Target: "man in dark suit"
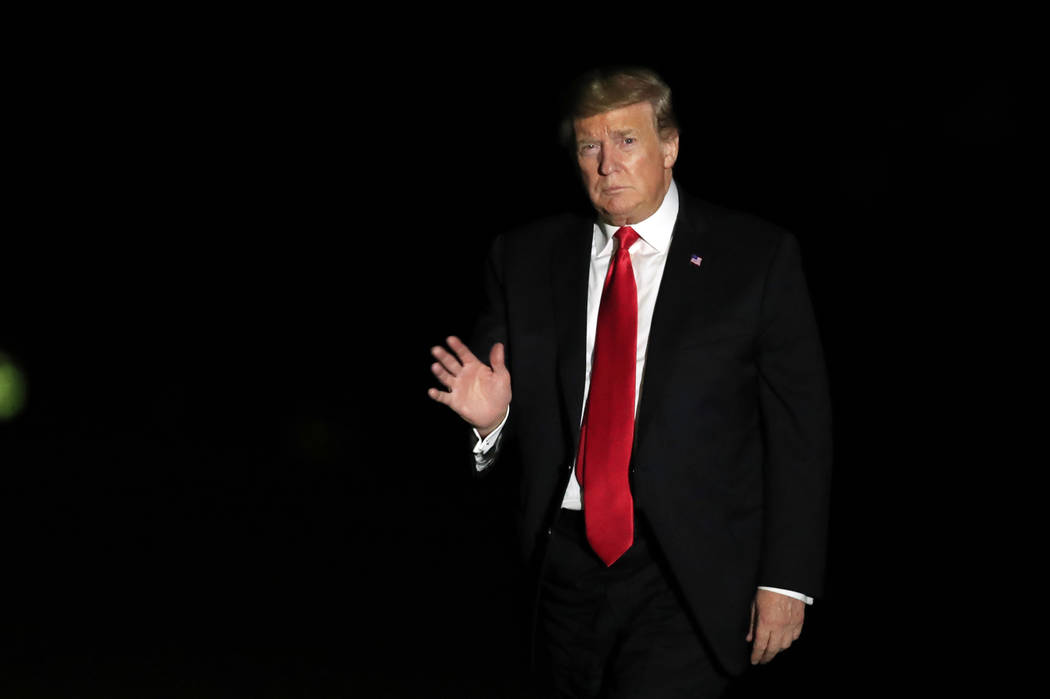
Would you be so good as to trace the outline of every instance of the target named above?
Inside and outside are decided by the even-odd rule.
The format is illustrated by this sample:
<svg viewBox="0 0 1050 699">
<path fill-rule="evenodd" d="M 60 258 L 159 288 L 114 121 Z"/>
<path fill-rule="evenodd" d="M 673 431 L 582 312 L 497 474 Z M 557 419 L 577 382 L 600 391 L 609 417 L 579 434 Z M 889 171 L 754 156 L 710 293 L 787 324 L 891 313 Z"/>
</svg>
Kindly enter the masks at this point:
<svg viewBox="0 0 1050 699">
<path fill-rule="evenodd" d="M 475 429 L 477 469 L 491 468 L 497 454 L 514 453 L 521 462 L 521 553 L 539 565 L 538 625 L 557 696 L 613 697 L 717 696 L 749 663 L 766 663 L 800 637 L 805 606 L 822 591 L 830 465 L 830 411 L 821 347 L 794 237 L 767 222 L 689 198 L 671 177 L 680 141 L 666 84 L 649 70 L 630 69 L 592 73 L 580 82 L 569 111 L 567 134 L 598 221 L 565 215 L 498 237 L 487 262 L 487 303 L 472 345 L 488 355 L 487 365 L 456 337 L 434 350 L 433 373 L 446 390 L 430 389 L 430 397 L 452 408 Z"/>
</svg>

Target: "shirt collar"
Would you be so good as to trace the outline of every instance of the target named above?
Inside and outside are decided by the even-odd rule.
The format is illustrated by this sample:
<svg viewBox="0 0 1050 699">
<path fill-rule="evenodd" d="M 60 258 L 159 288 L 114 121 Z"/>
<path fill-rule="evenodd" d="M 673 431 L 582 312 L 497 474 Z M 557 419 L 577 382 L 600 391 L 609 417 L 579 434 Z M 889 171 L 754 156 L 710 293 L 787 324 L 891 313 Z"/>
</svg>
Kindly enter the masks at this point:
<svg viewBox="0 0 1050 699">
<path fill-rule="evenodd" d="M 666 252 L 670 243 L 679 208 L 679 197 L 676 184 L 673 179 L 659 208 L 649 217 L 642 221 L 630 225 L 644 242 L 659 252 Z M 595 226 L 595 235 L 594 244 L 597 255 L 611 254 L 611 242 L 615 232 L 621 227 L 610 224 L 600 223 Z"/>
</svg>

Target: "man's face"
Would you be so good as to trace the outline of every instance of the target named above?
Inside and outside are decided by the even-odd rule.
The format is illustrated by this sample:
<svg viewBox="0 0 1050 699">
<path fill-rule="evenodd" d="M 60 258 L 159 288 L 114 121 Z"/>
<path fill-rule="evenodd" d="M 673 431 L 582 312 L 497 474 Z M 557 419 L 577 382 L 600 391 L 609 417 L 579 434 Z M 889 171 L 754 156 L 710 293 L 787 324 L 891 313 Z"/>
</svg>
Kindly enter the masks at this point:
<svg viewBox="0 0 1050 699">
<path fill-rule="evenodd" d="M 663 141 L 656 130 L 652 108 L 647 101 L 589 117 L 575 120 L 576 154 L 584 185 L 599 215 L 607 222 L 619 226 L 636 223 L 647 218 L 658 209 L 670 184 L 672 169 L 678 153 L 678 133 Z"/>
</svg>

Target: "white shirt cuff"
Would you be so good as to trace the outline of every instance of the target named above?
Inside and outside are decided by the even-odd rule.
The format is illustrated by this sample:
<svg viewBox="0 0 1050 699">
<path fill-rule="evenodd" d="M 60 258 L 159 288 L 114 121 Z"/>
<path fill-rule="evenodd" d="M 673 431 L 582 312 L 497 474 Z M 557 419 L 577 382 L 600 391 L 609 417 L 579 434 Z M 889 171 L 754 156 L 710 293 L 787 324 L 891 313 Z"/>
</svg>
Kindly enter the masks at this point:
<svg viewBox="0 0 1050 699">
<path fill-rule="evenodd" d="M 806 605 L 813 605 L 814 599 L 801 593 L 783 589 L 764 586 L 759 586 L 759 589 L 762 589 L 775 592 L 781 594 L 803 601 Z"/>
<path fill-rule="evenodd" d="M 483 439 L 475 428 L 473 431 L 478 440 L 473 449 L 475 464 L 477 471 L 482 471 L 489 467 L 495 460 L 495 447 L 499 440 L 504 426 L 509 416 L 509 407 L 503 419 L 497 427 Z"/>
</svg>

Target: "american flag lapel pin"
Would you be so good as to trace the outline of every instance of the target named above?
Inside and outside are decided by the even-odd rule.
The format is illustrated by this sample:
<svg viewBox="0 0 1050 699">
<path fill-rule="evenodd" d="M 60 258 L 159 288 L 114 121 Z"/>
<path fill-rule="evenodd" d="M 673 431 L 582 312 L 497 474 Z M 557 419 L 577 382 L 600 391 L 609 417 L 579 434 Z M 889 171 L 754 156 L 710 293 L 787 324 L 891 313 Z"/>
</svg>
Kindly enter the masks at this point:
<svg viewBox="0 0 1050 699">
<path fill-rule="evenodd" d="M 695 254 L 693 254 L 690 259 L 691 264 L 692 264 L 699 268 L 701 265 L 703 258 Z"/>
</svg>

